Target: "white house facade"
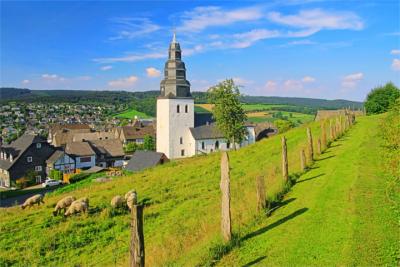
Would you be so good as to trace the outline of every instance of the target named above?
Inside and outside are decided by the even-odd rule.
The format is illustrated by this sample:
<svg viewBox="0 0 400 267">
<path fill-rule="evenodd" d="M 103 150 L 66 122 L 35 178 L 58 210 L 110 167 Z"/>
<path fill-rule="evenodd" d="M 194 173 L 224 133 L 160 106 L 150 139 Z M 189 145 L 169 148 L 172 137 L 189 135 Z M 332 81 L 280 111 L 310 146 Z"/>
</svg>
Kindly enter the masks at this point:
<svg viewBox="0 0 400 267">
<path fill-rule="evenodd" d="M 160 84 L 160 95 L 157 99 L 157 105 L 156 148 L 157 152 L 163 153 L 170 159 L 182 158 L 202 154 L 209 153 L 220 150 L 228 150 L 234 147 L 226 140 L 213 121 L 211 117 L 205 118 L 194 112 L 194 100 L 190 91 L 190 84 L 186 79 L 186 70 L 184 62 L 181 59 L 181 51 L 179 43 L 177 42 L 174 34 L 173 39 L 169 47 L 169 56 L 164 69 L 164 78 Z M 237 144 L 236 147 L 246 146 L 255 142 L 255 135 L 254 126 L 247 126 L 248 133 L 245 139 L 241 144 Z"/>
</svg>

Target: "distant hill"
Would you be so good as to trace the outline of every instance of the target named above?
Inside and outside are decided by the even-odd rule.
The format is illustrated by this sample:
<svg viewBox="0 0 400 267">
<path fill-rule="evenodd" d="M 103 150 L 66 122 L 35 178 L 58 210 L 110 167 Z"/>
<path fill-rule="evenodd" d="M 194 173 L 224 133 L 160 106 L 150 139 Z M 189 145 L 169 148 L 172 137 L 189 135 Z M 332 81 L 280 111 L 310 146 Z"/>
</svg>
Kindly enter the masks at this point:
<svg viewBox="0 0 400 267">
<path fill-rule="evenodd" d="M 125 104 L 141 112 L 143 112 L 151 116 L 155 116 L 155 100 L 159 92 L 155 91 L 134 92 L 120 91 L 66 90 L 35 90 L 16 88 L 6 88 L 4 87 L 0 89 L 0 102 L 15 101 L 21 101 L 38 102 L 42 101 L 51 102 L 93 103 L 106 103 Z M 330 100 L 309 98 L 289 97 L 248 96 L 242 96 L 242 102 L 247 103 L 255 103 L 278 104 L 296 106 L 304 110 L 294 109 L 288 111 L 294 111 L 308 113 L 314 113 L 319 109 L 338 109 L 348 107 L 355 109 L 361 109 L 364 103 L 355 101 L 343 100 Z M 193 92 L 192 94 L 196 103 L 207 103 L 207 96 L 205 92 Z"/>
</svg>

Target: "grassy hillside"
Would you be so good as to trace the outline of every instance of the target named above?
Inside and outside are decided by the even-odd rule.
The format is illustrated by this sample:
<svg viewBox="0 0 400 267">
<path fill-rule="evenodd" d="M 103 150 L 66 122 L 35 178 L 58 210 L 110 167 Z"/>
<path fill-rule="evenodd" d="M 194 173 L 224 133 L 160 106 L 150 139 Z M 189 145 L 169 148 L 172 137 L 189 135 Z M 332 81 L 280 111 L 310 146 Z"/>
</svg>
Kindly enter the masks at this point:
<svg viewBox="0 0 400 267">
<path fill-rule="evenodd" d="M 51 196 L 46 197 L 44 206 L 22 211 L 18 207 L 0 210 L 0 261 L 22 265 L 90 265 L 108 266 L 115 263 L 126 264 L 128 259 L 129 225 L 129 214 L 125 212 L 113 213 L 109 207 L 110 199 L 117 194 L 123 194 L 134 187 L 139 192 L 139 200 L 147 204 L 144 217 L 145 222 L 146 262 L 149 266 L 182 265 L 189 266 L 210 264 L 213 258 L 221 254 L 222 244 L 220 233 L 219 153 L 177 161 L 139 173 L 116 179 L 112 182 L 101 184 L 91 184 L 68 193 L 55 193 Z M 231 188 L 233 229 L 235 236 L 243 236 L 259 226 L 279 221 L 285 208 L 281 208 L 266 221 L 256 213 L 255 179 L 259 175 L 265 175 L 268 196 L 271 200 L 282 189 L 280 159 L 280 135 L 231 153 Z M 51 211 L 57 200 L 66 195 L 83 196 L 90 196 L 91 211 L 89 216 L 78 216 L 66 219 L 52 216 Z M 349 143 L 351 149 L 357 149 L 358 137 L 368 138 L 372 127 L 376 127 L 376 117 L 361 120 L 344 140 L 335 145 L 324 157 L 337 153 Z M 289 166 L 291 174 L 299 172 L 300 166 L 298 157 L 299 151 L 306 143 L 305 128 L 299 127 L 286 133 L 289 151 Z M 319 194 L 310 191 L 321 190 L 320 186 L 310 184 L 311 180 L 297 185 L 292 189 L 307 187 L 296 195 L 296 201 L 287 198 L 288 206 L 305 201 L 314 196 L 318 196 L 313 202 L 321 201 L 323 208 L 328 209 L 335 205 L 333 192 L 324 199 L 323 191 Z M 245 252 L 235 250 L 220 263 L 249 262 Z M 358 238 L 348 248 L 362 246 L 362 235 L 366 226 L 360 224 Z M 336 173 L 333 179 L 342 179 L 338 191 L 346 187 L 347 177 Z M 307 216 L 309 225 L 318 225 L 319 219 Z M 334 212 L 331 216 L 338 215 L 331 219 L 341 222 L 343 214 Z M 314 135 L 319 135 L 319 125 L 311 123 Z M 336 232 L 333 236 L 342 237 L 348 242 L 346 229 L 342 234 Z M 308 209 L 300 218 L 311 212 L 312 206 L 301 206 Z M 326 193 L 336 188 L 334 183 L 328 186 Z M 329 159 L 318 161 L 320 169 Z M 355 202 L 361 200 L 354 195 L 348 198 Z M 344 157 L 345 164 L 352 165 L 348 158 Z M 356 214 L 365 210 L 347 210 Z M 286 223 L 276 228 L 286 230 Z M 333 251 L 338 257 L 342 251 Z M 326 170 L 325 174 L 328 178 L 331 174 Z M 364 175 L 359 178 L 362 185 Z M 344 199 L 338 199 L 339 203 L 343 203 Z M 356 186 L 350 179 L 349 184 Z M 340 242 L 340 238 L 331 240 Z M 286 245 L 292 241 L 288 238 Z M 377 235 L 375 239 L 384 237 Z"/>
<path fill-rule="evenodd" d="M 120 118 L 132 119 L 136 116 L 143 119 L 147 118 L 151 118 L 148 115 L 142 112 L 138 111 L 134 109 L 130 109 L 122 113 L 115 115 L 115 117 Z"/>
<path fill-rule="evenodd" d="M 359 123 L 346 137 L 339 140 L 318 159 L 312 169 L 298 180 L 292 191 L 285 197 L 288 204 L 281 208 L 270 218 L 262 218 L 245 234 L 240 247 L 236 248 L 219 262 L 219 266 L 247 265 L 252 262 L 261 266 L 267 265 L 290 266 L 296 265 L 305 266 L 330 266 L 334 265 L 353 266 L 396 266 L 396 259 L 400 255 L 398 239 L 400 235 L 396 215 L 385 193 L 388 183 L 382 170 L 382 156 L 378 117 L 359 118 Z"/>
</svg>

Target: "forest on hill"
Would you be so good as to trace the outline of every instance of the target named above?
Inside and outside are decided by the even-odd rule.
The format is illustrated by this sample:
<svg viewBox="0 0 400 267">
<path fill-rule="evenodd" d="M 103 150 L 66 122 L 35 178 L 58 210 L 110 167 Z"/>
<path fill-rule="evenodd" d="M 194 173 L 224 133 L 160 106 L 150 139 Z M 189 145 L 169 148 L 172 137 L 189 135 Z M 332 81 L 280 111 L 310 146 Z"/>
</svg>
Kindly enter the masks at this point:
<svg viewBox="0 0 400 267">
<path fill-rule="evenodd" d="M 144 113 L 150 116 L 154 116 L 156 108 L 156 101 L 159 91 L 127 92 L 129 91 L 105 91 L 83 90 L 35 90 L 16 88 L 10 88 L 2 87 L 0 90 L 0 102 L 4 103 L 11 101 L 40 102 L 65 102 L 93 104 L 100 103 L 106 103 L 125 104 L 131 108 Z M 342 108 L 363 109 L 363 102 L 344 100 L 333 100 L 306 98 L 288 97 L 250 96 L 244 95 L 240 100 L 244 103 L 259 103 L 274 104 L 291 105 L 290 110 L 285 109 L 286 111 L 306 113 L 311 114 L 315 113 L 319 109 L 338 109 Z M 192 94 L 196 103 L 208 103 L 207 92 L 193 92 Z"/>
</svg>

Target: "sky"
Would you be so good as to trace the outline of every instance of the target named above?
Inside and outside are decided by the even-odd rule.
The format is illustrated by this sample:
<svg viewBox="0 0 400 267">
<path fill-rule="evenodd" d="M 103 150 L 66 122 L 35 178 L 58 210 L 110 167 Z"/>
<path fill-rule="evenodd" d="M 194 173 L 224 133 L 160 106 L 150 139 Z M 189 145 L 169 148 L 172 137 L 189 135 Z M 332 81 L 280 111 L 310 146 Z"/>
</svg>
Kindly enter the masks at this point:
<svg viewBox="0 0 400 267">
<path fill-rule="evenodd" d="M 158 90 L 168 52 L 168 47 L 174 31 L 181 46 L 192 91 L 203 91 L 223 80 L 231 78 L 239 85 L 242 93 L 250 95 L 306 97 L 332 99 L 364 100 L 370 90 L 391 81 L 400 86 L 400 0 L 356 1 L 326 1 L 300 0 L 272 1 L 70 1 L 17 1 L 0 1 L 0 13 L 0 86 L 37 89 L 111 90 L 141 91 Z"/>
</svg>

